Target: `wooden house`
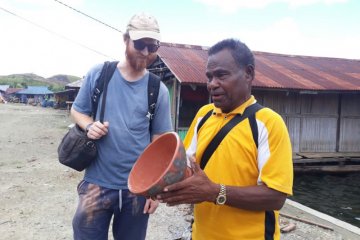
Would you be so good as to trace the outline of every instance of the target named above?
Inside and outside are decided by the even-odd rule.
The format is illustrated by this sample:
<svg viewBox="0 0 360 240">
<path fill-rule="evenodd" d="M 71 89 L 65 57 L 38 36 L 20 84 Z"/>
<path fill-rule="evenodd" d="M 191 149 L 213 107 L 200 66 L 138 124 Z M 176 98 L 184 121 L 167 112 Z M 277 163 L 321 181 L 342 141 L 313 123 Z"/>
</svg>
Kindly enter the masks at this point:
<svg viewBox="0 0 360 240">
<path fill-rule="evenodd" d="M 54 94 L 55 101 L 54 108 L 66 109 L 70 110 L 71 106 L 77 95 L 83 81 L 83 79 L 80 79 L 76 81 L 65 85 L 65 90 L 56 92 Z"/>
<path fill-rule="evenodd" d="M 296 154 L 337 153 L 346 154 L 360 158 L 360 60 L 354 60 L 333 58 L 287 55 L 262 52 L 254 52 L 255 58 L 255 77 L 252 90 L 253 94 L 262 105 L 272 108 L 282 116 L 287 125 L 291 139 L 293 150 Z M 205 70 L 207 58 L 207 48 L 199 46 L 167 43 L 162 43 L 158 51 L 158 59 L 148 69 L 160 76 L 169 89 L 171 97 L 173 122 L 176 130 L 183 137 L 196 112 L 201 106 L 210 102 L 209 94 L 206 89 L 207 79 L 205 75 Z"/>
<path fill-rule="evenodd" d="M 16 95 L 20 98 L 20 102 L 25 103 L 26 103 L 30 102 L 35 104 L 40 103 L 45 99 L 53 96 L 53 92 L 49 90 L 47 86 L 28 86 L 28 87 L 17 92 L 16 91 Z"/>
<path fill-rule="evenodd" d="M 17 98 L 16 93 L 24 89 L 22 88 L 8 88 L 5 92 L 4 94 L 5 98 L 6 99 L 11 102 L 19 102 L 19 98 Z"/>
<path fill-rule="evenodd" d="M 2 94 L 6 92 L 6 90 L 11 86 L 7 85 L 0 85 L 0 93 Z"/>
<path fill-rule="evenodd" d="M 6 91 L 9 87 L 9 85 L 0 85 L 0 103 L 1 103 L 5 102 L 6 104 L 6 100 L 5 93 Z"/>
<path fill-rule="evenodd" d="M 62 92 L 58 99 L 57 99 L 61 107 L 63 107 L 65 104 L 67 108 L 69 110 L 70 110 L 73 102 L 74 102 L 75 99 L 84 80 L 85 79 L 80 79 L 78 80 L 73 82 L 66 85 L 65 87 L 65 91 Z"/>
</svg>

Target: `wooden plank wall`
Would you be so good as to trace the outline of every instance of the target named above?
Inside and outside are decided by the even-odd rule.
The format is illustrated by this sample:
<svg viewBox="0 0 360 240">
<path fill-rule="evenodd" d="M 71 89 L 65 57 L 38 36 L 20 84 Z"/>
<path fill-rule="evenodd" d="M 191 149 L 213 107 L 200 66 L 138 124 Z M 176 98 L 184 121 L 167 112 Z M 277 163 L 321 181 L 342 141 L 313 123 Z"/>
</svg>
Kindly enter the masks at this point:
<svg viewBox="0 0 360 240">
<path fill-rule="evenodd" d="M 320 94 L 313 95 L 303 94 L 299 95 L 301 104 L 301 117 L 302 115 L 300 138 L 300 152 L 334 152 L 336 151 L 338 108 L 338 94 L 328 94 L 324 95 Z"/>
<path fill-rule="evenodd" d="M 348 152 L 360 152 L 360 94 L 343 94 L 341 97 L 341 115 L 340 124 L 339 147 L 339 151 Z"/>
<path fill-rule="evenodd" d="M 301 94 L 297 92 L 273 91 L 253 90 L 253 93 L 260 103 L 271 108 L 277 112 L 283 117 L 288 129 L 292 144 L 293 152 L 336 152 L 340 151 L 347 152 L 360 152 L 360 94 L 355 95 L 333 93 L 315 94 Z M 339 104 L 341 105 L 339 112 Z"/>
</svg>

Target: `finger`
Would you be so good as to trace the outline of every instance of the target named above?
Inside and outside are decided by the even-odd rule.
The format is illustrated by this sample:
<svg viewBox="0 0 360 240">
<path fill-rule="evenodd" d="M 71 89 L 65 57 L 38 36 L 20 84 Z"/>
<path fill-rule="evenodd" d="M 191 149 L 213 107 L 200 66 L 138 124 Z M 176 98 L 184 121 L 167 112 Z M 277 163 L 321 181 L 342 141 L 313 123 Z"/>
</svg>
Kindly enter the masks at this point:
<svg viewBox="0 0 360 240">
<path fill-rule="evenodd" d="M 108 131 L 107 127 L 106 127 L 101 123 L 99 122 L 95 122 L 90 128 L 91 129 L 99 135 L 100 137 L 106 135 Z"/>
<path fill-rule="evenodd" d="M 150 199 L 146 199 L 145 205 L 144 206 L 143 213 L 146 214 L 147 213 L 150 206 L 150 202 L 151 200 Z"/>
<path fill-rule="evenodd" d="M 151 200 L 150 205 L 150 209 L 149 207 L 148 213 L 151 214 L 155 212 L 159 204 L 159 203 L 160 202 L 156 201 Z"/>
<path fill-rule="evenodd" d="M 100 125 L 98 125 L 101 130 L 106 134 L 104 134 L 105 136 L 108 132 L 109 122 L 102 122 L 104 123 L 99 122 Z"/>
<path fill-rule="evenodd" d="M 87 134 L 88 138 L 95 140 L 100 138 L 99 137 L 98 134 L 95 133 L 95 135 L 93 131 L 91 132 L 90 133 L 90 129 L 89 132 Z"/>
<path fill-rule="evenodd" d="M 188 185 L 187 182 L 189 178 L 187 178 L 179 182 L 166 186 L 163 190 L 164 192 L 177 191 L 182 189 Z"/>
<path fill-rule="evenodd" d="M 189 160 L 193 162 L 196 162 L 196 160 L 195 156 L 188 156 Z"/>
<path fill-rule="evenodd" d="M 103 135 L 98 133 L 98 130 L 97 132 L 96 127 L 91 127 L 93 128 L 89 128 L 88 134 L 87 134 L 89 138 L 94 139 L 100 139 Z"/>
<path fill-rule="evenodd" d="M 173 196 L 170 196 L 160 195 L 158 201 L 161 203 L 171 204 L 175 202 L 179 202 L 182 201 L 178 199 L 181 197 L 175 196 L 177 197 Z"/>
<path fill-rule="evenodd" d="M 200 165 L 194 161 L 191 161 L 191 166 L 193 173 L 197 173 L 197 172 L 201 171 Z"/>
<path fill-rule="evenodd" d="M 156 195 L 156 200 L 157 200 L 162 203 L 165 202 L 166 202 L 173 197 L 174 197 L 174 193 L 168 193 L 162 192 L 164 193 L 160 193 Z"/>
<path fill-rule="evenodd" d="M 171 191 L 167 192 L 163 192 L 157 195 L 156 198 L 159 202 L 163 203 L 172 202 L 178 200 L 185 199 L 186 197 L 184 193 L 182 192 L 176 191 L 172 192 Z"/>
<path fill-rule="evenodd" d="M 173 206 L 183 204 L 189 204 L 193 203 L 190 199 L 174 198 L 173 199 L 169 199 L 163 203 L 166 203 L 167 206 Z"/>
</svg>

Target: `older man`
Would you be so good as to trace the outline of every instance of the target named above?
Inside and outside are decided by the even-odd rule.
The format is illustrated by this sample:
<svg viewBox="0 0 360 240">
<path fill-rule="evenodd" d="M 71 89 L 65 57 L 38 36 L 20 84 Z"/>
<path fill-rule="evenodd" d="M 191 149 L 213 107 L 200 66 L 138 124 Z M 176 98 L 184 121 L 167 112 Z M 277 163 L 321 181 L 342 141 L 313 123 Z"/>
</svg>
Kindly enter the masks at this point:
<svg viewBox="0 0 360 240">
<path fill-rule="evenodd" d="M 199 110 L 192 123 L 184 142 L 187 149 L 187 154 L 194 157 L 197 163 L 193 163 L 194 175 L 183 181 L 166 187 L 163 192 L 156 197 L 161 201 L 173 205 L 184 203 L 195 203 L 192 240 L 220 240 L 280 239 L 280 234 L 278 220 L 278 211 L 283 205 L 288 195 L 292 194 L 293 173 L 291 144 L 286 126 L 280 115 L 268 108 L 261 108 L 251 94 L 251 88 L 255 73 L 255 67 L 253 54 L 245 44 L 236 39 L 227 39 L 217 43 L 209 49 L 206 70 L 208 81 L 207 87 L 213 102 L 203 107 Z M 223 131 L 224 127 L 235 118 L 244 120 L 236 122 L 214 149 L 214 139 L 220 138 L 218 133 Z M 207 121 L 202 120 L 206 115 Z"/>
</svg>

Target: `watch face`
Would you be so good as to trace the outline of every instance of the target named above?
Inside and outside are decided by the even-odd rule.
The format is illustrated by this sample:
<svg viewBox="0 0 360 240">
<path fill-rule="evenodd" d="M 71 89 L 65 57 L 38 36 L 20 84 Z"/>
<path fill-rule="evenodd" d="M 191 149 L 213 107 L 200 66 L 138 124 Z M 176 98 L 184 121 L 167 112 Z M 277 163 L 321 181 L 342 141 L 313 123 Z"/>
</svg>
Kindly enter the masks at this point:
<svg viewBox="0 0 360 240">
<path fill-rule="evenodd" d="M 217 200 L 217 204 L 224 204 L 226 200 L 226 197 L 222 195 L 218 196 Z"/>
</svg>

